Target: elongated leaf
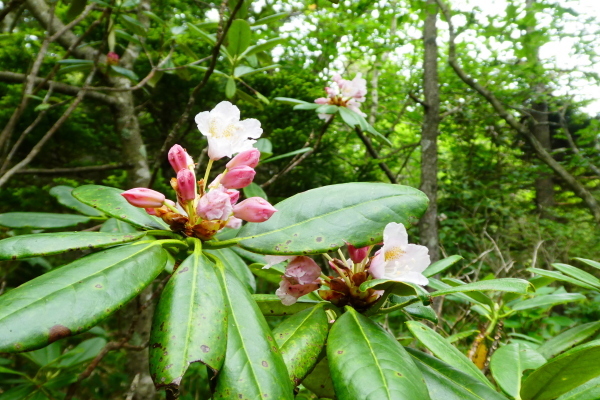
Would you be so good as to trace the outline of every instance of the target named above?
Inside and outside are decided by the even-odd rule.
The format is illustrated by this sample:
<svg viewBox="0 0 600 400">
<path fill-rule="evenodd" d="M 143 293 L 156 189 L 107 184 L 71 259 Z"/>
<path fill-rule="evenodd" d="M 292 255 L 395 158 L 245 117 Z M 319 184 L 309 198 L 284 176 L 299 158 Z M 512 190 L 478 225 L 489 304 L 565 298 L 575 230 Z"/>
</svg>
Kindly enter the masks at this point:
<svg viewBox="0 0 600 400">
<path fill-rule="evenodd" d="M 273 161 L 285 158 L 291 157 L 296 155 L 305 153 L 313 150 L 313 148 L 311 147 L 305 147 L 303 148 L 279 155 L 267 158 L 267 159 L 261 161 L 261 164 L 267 163 Z"/>
<path fill-rule="evenodd" d="M 235 95 L 237 88 L 236 89 L 236 84 L 234 78 L 230 76 L 231 77 L 228 77 L 225 89 L 225 93 L 227 98 L 231 98 Z"/>
<path fill-rule="evenodd" d="M 515 398 L 520 399 L 521 382 L 524 371 L 528 369 L 536 369 L 545 363 L 546 359 L 540 354 L 534 350 L 521 345 L 518 343 L 512 343 L 501 347 L 493 353 L 490 362 L 490 370 L 495 380 L 498 384 L 506 393 Z"/>
<path fill-rule="evenodd" d="M 431 399 L 456 400 L 507 400 L 506 398 L 478 380 L 469 375 L 458 370 L 438 359 L 414 349 L 405 348 L 412 357 L 424 376 Z"/>
<path fill-rule="evenodd" d="M 193 254 L 184 260 L 169 280 L 162 293 L 153 320 L 150 341 L 150 373 L 157 387 L 168 386 L 178 388 L 185 373 L 191 363 L 201 362 L 209 366 L 215 373 L 220 370 L 225 357 L 227 332 L 227 311 L 220 276 L 215 266 L 202 252 L 198 245 Z"/>
<path fill-rule="evenodd" d="M 248 57 L 257 54 L 257 53 L 270 50 L 280 44 L 284 43 L 288 39 L 284 38 L 275 38 L 266 41 L 260 44 L 255 45 L 248 47 L 242 55 L 244 57 Z"/>
<path fill-rule="evenodd" d="M 461 292 L 480 291 L 500 291 L 525 294 L 535 290 L 532 284 L 524 279 L 510 278 L 502 278 L 500 279 L 495 279 L 480 281 L 462 285 L 447 289 L 431 293 L 432 297 Z"/>
<path fill-rule="evenodd" d="M 91 216 L 100 217 L 104 215 L 96 209 L 85 204 L 76 199 L 72 194 L 73 188 L 68 186 L 60 185 L 52 188 L 49 192 L 52 196 L 56 197 L 59 203 L 67 207 L 77 211 L 83 214 Z"/>
<path fill-rule="evenodd" d="M 85 185 L 74 189 L 73 196 L 84 203 L 98 209 L 104 213 L 110 216 L 126 222 L 138 228 L 155 229 L 169 229 L 168 225 L 158 218 L 148 215 L 144 209 L 138 208 L 131 205 L 119 194 L 123 192 L 118 189 L 104 186 L 94 185 Z"/>
<path fill-rule="evenodd" d="M 300 384 L 309 372 L 313 369 L 324 346 L 329 329 L 329 325 L 327 316 L 322 305 L 318 305 L 309 309 L 300 312 L 288 318 L 273 330 L 273 335 L 280 349 L 292 383 L 296 386 Z"/>
<path fill-rule="evenodd" d="M 595 261 L 593 260 L 581 258 L 574 258 L 586 264 L 595 268 L 600 269 L 600 262 Z"/>
<path fill-rule="evenodd" d="M 254 276 L 249 268 L 240 256 L 239 256 L 229 248 L 222 248 L 224 249 L 210 250 L 205 250 L 205 251 L 218 257 L 223 263 L 226 269 L 234 273 L 239 280 L 243 283 L 252 294 L 256 291 L 256 282 Z"/>
<path fill-rule="evenodd" d="M 254 197 L 260 197 L 266 200 L 268 200 L 267 196 L 263 189 L 258 185 L 256 183 L 252 182 L 252 183 L 244 188 L 243 189 L 244 196 L 247 198 Z"/>
<path fill-rule="evenodd" d="M 273 99 L 287 104 L 295 104 L 293 105 L 300 104 L 314 104 L 301 100 L 292 98 L 282 97 L 276 97 Z"/>
<path fill-rule="evenodd" d="M 488 315 L 491 311 L 489 309 L 489 305 L 480 302 L 474 298 L 468 295 L 470 293 L 453 293 L 450 298 L 455 297 L 464 301 L 468 303 L 473 303 L 482 308 Z M 429 282 L 428 286 L 438 290 L 446 290 L 452 288 L 450 285 L 434 278 L 429 277 Z"/>
<path fill-rule="evenodd" d="M 419 302 L 415 304 L 409 305 L 401 309 L 404 313 L 409 315 L 414 318 L 423 319 L 436 323 L 438 322 L 437 316 L 434 310 L 429 306 L 425 306 Z"/>
<path fill-rule="evenodd" d="M 129 233 L 138 233 L 139 231 L 135 228 L 129 224 L 123 221 L 119 220 L 115 218 L 109 218 L 102 226 L 100 229 L 100 232 L 109 233 L 120 233 L 124 234 Z"/>
<path fill-rule="evenodd" d="M 600 399 L 600 376 L 599 376 L 581 385 L 559 397 L 557 400 L 596 400 Z"/>
<path fill-rule="evenodd" d="M 58 362 L 54 365 L 58 368 L 69 368 L 91 360 L 97 356 L 98 354 L 107 343 L 106 339 L 98 337 L 86 340 L 80 343 L 75 347 L 59 357 Z"/>
<path fill-rule="evenodd" d="M 561 355 L 550 360 L 545 364 L 531 373 L 523 383 L 521 394 L 522 400 L 550 400 L 556 398 L 593 378 L 600 376 L 600 363 L 598 362 L 600 355 L 600 340 L 596 340 L 570 350 Z"/>
<path fill-rule="evenodd" d="M 488 309 L 492 310 L 495 306 L 495 302 L 489 297 L 483 293 L 478 291 L 466 291 L 465 295 L 477 301 L 478 303 L 486 305 Z M 446 278 L 442 281 L 452 287 L 458 287 L 466 285 L 466 283 L 457 279 L 451 278 Z"/>
<path fill-rule="evenodd" d="M 263 264 L 263 265 L 267 263 L 264 256 L 260 254 L 257 254 L 235 246 L 229 248 L 244 259 L 245 259 L 253 263 L 258 263 Z"/>
<path fill-rule="evenodd" d="M 567 264 L 557 263 L 553 263 L 552 266 L 567 275 L 584 282 L 596 288 L 600 288 L 600 280 L 594 276 L 576 267 Z"/>
<path fill-rule="evenodd" d="M 186 22 L 187 27 L 188 27 L 190 32 L 206 41 L 208 43 L 212 45 L 216 44 L 216 39 L 214 34 L 210 34 L 201 29 L 200 27 L 189 22 Z"/>
<path fill-rule="evenodd" d="M 24 284 L 0 297 L 0 352 L 26 351 L 42 347 L 59 339 L 86 331 L 124 305 L 155 279 L 162 270 L 167 259 L 165 251 L 155 243 L 145 243 L 126 246 L 108 250 L 90 255 L 58 269 L 53 270 Z"/>
<path fill-rule="evenodd" d="M 302 385 L 314 393 L 320 398 L 332 399 L 335 398 L 335 394 L 332 380 L 327 358 L 325 357 L 320 361 L 319 361 L 311 373 L 302 381 Z"/>
<path fill-rule="evenodd" d="M 0 260 L 18 259 L 39 256 L 44 256 L 71 251 L 84 250 L 100 248 L 133 241 L 139 239 L 146 234 L 142 232 L 134 234 L 116 234 L 96 232 L 62 232 L 60 233 L 45 233 L 26 235 L 22 235 L 9 238 L 0 241 Z"/>
<path fill-rule="evenodd" d="M 428 266 L 423 273 L 424 276 L 429 277 L 433 276 L 444 271 L 452 266 L 462 259 L 464 258 L 458 255 L 454 255 L 438 261 Z"/>
<path fill-rule="evenodd" d="M 369 289 L 384 290 L 388 293 L 400 296 L 418 296 L 420 301 L 424 304 L 427 305 L 431 303 L 431 299 L 428 292 L 420 286 L 412 283 L 402 282 L 384 279 L 374 279 L 365 282 L 360 286 L 360 290 L 364 292 Z"/>
<path fill-rule="evenodd" d="M 114 65 L 111 65 L 110 68 L 114 73 L 121 75 L 129 79 L 134 82 L 135 82 L 139 81 L 139 77 L 132 70 Z"/>
<path fill-rule="evenodd" d="M 263 269 L 264 263 L 259 264 L 251 264 L 249 267 L 253 274 L 258 277 L 264 279 L 269 282 L 277 284 L 281 282 L 282 278 L 281 277 L 284 273 L 285 268 L 282 266 L 274 266 L 267 269 Z"/>
<path fill-rule="evenodd" d="M 548 359 L 566 350 L 575 345 L 580 343 L 595 334 L 600 328 L 600 321 L 596 321 L 576 326 L 576 327 L 569 329 L 550 339 L 536 349 L 538 352 Z"/>
<path fill-rule="evenodd" d="M 277 64 L 272 64 L 274 65 L 271 65 L 260 68 L 255 69 L 251 68 L 249 69 L 247 68 L 243 70 L 238 70 L 239 66 L 238 68 L 236 68 L 235 76 L 239 78 L 239 77 L 248 76 L 257 73 L 271 70 L 279 67 L 281 65 Z M 258 97 L 258 93 L 256 93 L 257 95 Z"/>
<path fill-rule="evenodd" d="M 275 341 L 264 318 L 256 305 L 241 283 L 232 273 L 228 272 L 221 265 L 221 271 L 226 288 L 225 293 L 229 309 L 227 341 L 227 350 L 223 367 L 217 378 L 214 399 L 260 399 L 264 398 L 273 399 L 290 400 L 294 398 L 292 387 L 285 364 Z"/>
<path fill-rule="evenodd" d="M 563 281 L 571 283 L 585 288 L 594 290 L 594 287 L 579 280 L 563 274 L 557 271 L 552 271 L 535 268 L 529 268 L 526 270 L 532 272 L 541 276 L 551 278 L 555 280 Z"/>
<path fill-rule="evenodd" d="M 0 214 L 0 226 L 3 226 L 11 228 L 40 228 L 47 229 L 71 227 L 80 224 L 90 222 L 90 217 L 72 214 L 37 213 L 33 212 L 11 212 L 9 213 Z"/>
<path fill-rule="evenodd" d="M 280 12 L 257 20 L 251 25 L 255 26 L 259 26 L 265 24 L 266 24 L 277 21 L 290 15 L 290 13 L 288 12 Z"/>
<path fill-rule="evenodd" d="M 131 32 L 140 36 L 147 36 L 147 28 L 140 21 L 133 17 L 126 15 L 122 14 L 118 17 L 120 17 L 120 22 Z"/>
<path fill-rule="evenodd" d="M 236 56 L 242 54 L 248 47 L 250 43 L 251 37 L 251 30 L 250 26 L 247 21 L 241 19 L 237 19 L 233 21 L 227 34 L 228 41 L 229 41 L 227 48 L 229 52 L 232 56 Z"/>
<path fill-rule="evenodd" d="M 546 307 L 550 307 L 555 305 L 567 303 L 577 301 L 581 301 L 586 299 L 586 297 L 579 293 L 561 293 L 557 294 L 543 295 L 529 299 L 523 300 L 513 303 L 509 305 L 513 310 L 517 311 L 535 308 Z"/>
<path fill-rule="evenodd" d="M 398 342 L 378 325 L 348 306 L 347 311 L 337 319 L 330 331 L 327 347 L 327 354 L 336 395 L 341 400 L 355 400 L 359 399 L 372 400 L 410 400 L 419 399 L 426 400 L 430 398 L 421 373 L 408 354 Z"/>
<path fill-rule="evenodd" d="M 281 300 L 276 295 L 262 294 L 254 294 L 252 297 L 262 314 L 268 316 L 281 316 L 292 315 L 309 308 L 311 308 L 318 304 L 318 302 L 307 300 L 300 300 L 290 306 L 282 305 Z"/>
<path fill-rule="evenodd" d="M 407 225 L 415 218 L 419 218 L 427 207 L 428 199 L 422 192 L 406 186 L 377 183 L 350 183 L 322 187 L 301 193 L 278 203 L 275 207 L 278 211 L 267 222 L 246 224 L 239 232 L 240 246 L 257 253 L 286 255 L 299 254 L 316 254 L 335 249 L 344 245 L 346 241 L 357 247 L 361 247 L 382 242 L 383 228 L 390 222 L 400 222 Z"/>
<path fill-rule="evenodd" d="M 492 385 L 475 364 L 445 339 L 433 330 L 420 322 L 414 321 L 407 321 L 406 324 L 409 329 L 418 340 L 438 358 L 455 368 L 477 379 L 493 389 Z"/>
</svg>

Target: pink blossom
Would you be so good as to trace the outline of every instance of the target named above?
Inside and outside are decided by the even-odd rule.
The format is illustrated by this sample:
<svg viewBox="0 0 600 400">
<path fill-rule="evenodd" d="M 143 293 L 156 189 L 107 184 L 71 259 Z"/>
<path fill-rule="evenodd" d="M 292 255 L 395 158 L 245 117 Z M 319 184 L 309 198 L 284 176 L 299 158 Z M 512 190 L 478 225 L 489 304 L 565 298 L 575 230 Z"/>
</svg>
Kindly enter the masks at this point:
<svg viewBox="0 0 600 400">
<path fill-rule="evenodd" d="M 357 248 L 348 243 L 347 246 L 349 255 L 350 255 L 351 260 L 355 263 L 359 263 L 363 261 L 367 256 L 369 251 L 369 246 L 364 247 L 360 248 Z"/>
<path fill-rule="evenodd" d="M 121 194 L 131 205 L 142 208 L 157 208 L 162 206 L 166 196 L 159 192 L 146 188 L 134 188 L 121 193 Z"/>
<path fill-rule="evenodd" d="M 314 260 L 309 257 L 305 256 L 297 256 L 288 264 L 285 271 L 285 275 L 289 277 L 295 278 L 299 284 L 305 284 L 312 283 L 321 275 L 321 270 Z"/>
<path fill-rule="evenodd" d="M 168 159 L 171 165 L 176 173 L 183 169 L 187 169 L 194 164 L 192 159 L 189 155 L 186 150 L 181 147 L 180 145 L 176 144 L 169 151 L 168 155 Z"/>
<path fill-rule="evenodd" d="M 242 220 L 238 218 L 231 216 L 227 221 L 226 227 L 234 229 L 236 229 L 240 228 L 242 224 Z"/>
<path fill-rule="evenodd" d="M 318 98 L 313 101 L 317 104 L 327 104 L 329 103 L 329 99 L 327 98 L 321 97 L 323 98 Z"/>
<path fill-rule="evenodd" d="M 263 222 L 269 219 L 277 210 L 269 203 L 265 200 L 259 197 L 251 197 L 241 202 L 233 207 L 233 212 L 235 216 L 249 222 Z"/>
<path fill-rule="evenodd" d="M 231 215 L 232 211 L 232 208 L 229 196 L 221 185 L 220 187 L 211 190 L 199 199 L 196 211 L 198 215 L 205 220 L 220 220 L 227 221 Z"/>
<path fill-rule="evenodd" d="M 252 149 L 241 152 L 234 157 L 226 164 L 226 168 L 230 170 L 234 168 L 242 166 L 246 166 L 254 168 L 258 165 L 260 158 L 260 152 L 257 148 L 252 148 Z"/>
<path fill-rule="evenodd" d="M 194 173 L 188 169 L 181 169 L 177 174 L 177 189 L 181 200 L 186 201 L 194 200 L 197 194 L 196 187 L 196 179 Z"/>
<path fill-rule="evenodd" d="M 230 198 L 230 202 L 232 206 L 236 204 L 238 201 L 240 196 L 240 192 L 234 189 L 228 189 L 224 192 L 228 194 Z"/>
<path fill-rule="evenodd" d="M 229 170 L 227 172 L 221 179 L 220 183 L 226 188 L 231 189 L 238 189 L 243 188 L 251 184 L 255 176 L 256 172 L 251 166 L 242 165 Z"/>
<path fill-rule="evenodd" d="M 319 276 L 321 275 L 321 270 L 314 260 L 305 256 L 299 256 L 293 258 L 288 265 L 282 278 L 279 289 L 277 289 L 276 294 L 281 300 L 283 305 L 290 305 L 295 303 L 298 298 L 311 292 L 318 289 L 320 286 Z"/>
<path fill-rule="evenodd" d="M 282 304 L 289 306 L 297 302 L 298 298 L 316 290 L 319 289 L 320 285 L 316 283 L 301 285 L 303 284 L 294 284 L 294 279 L 283 276 L 280 286 L 276 291 L 276 295 L 281 299 Z"/>
</svg>

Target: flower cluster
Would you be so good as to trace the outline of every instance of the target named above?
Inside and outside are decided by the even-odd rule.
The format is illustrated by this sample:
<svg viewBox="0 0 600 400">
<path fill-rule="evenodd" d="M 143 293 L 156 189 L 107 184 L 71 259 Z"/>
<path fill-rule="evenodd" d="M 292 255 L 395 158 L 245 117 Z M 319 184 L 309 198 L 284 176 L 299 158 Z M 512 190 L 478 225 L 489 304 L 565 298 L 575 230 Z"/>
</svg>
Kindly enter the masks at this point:
<svg viewBox="0 0 600 400">
<path fill-rule="evenodd" d="M 148 213 L 162 218 L 174 231 L 205 240 L 211 239 L 217 232 L 225 227 L 236 228 L 240 227 L 243 220 L 251 222 L 263 222 L 269 219 L 277 210 L 265 200 L 259 197 L 252 197 L 238 203 L 240 195 L 238 190 L 251 184 L 256 174 L 254 169 L 260 160 L 260 151 L 251 145 L 256 141 L 248 138 L 258 138 L 262 132 L 259 121 L 253 119 L 240 121 L 239 109 L 228 102 L 221 102 L 211 112 L 202 112 L 195 117 L 200 130 L 208 139 L 208 152 L 210 159 L 204 179 L 198 181 L 195 175 L 195 164 L 187 152 L 179 145 L 173 145 L 168 154 L 168 160 L 177 175 L 170 182 L 177 195 L 177 202 L 166 199 L 164 194 L 145 188 L 135 188 L 122 193 L 128 202 L 137 207 L 145 208 Z M 226 157 L 230 157 L 235 153 L 239 153 L 227 163 L 224 172 L 220 174 L 207 186 L 207 180 L 213 161 Z"/>
<path fill-rule="evenodd" d="M 343 79 L 338 73 L 332 77 L 333 83 L 328 87 L 324 87 L 328 97 L 317 98 L 314 103 L 321 104 L 327 104 L 345 107 L 355 112 L 364 117 L 367 115 L 360 111 L 360 103 L 364 102 L 367 91 L 366 84 L 366 80 L 362 78 L 362 74 L 358 73 L 353 80 L 349 80 Z M 331 114 L 318 114 L 318 117 L 325 120 L 331 118 Z"/>
<path fill-rule="evenodd" d="M 368 257 L 373 246 L 358 248 L 348 244 L 349 259 L 336 259 L 326 256 L 332 269 L 337 272 L 338 277 L 325 276 L 317 264 L 307 256 L 266 256 L 268 263 L 264 268 L 269 268 L 273 265 L 287 260 L 291 260 L 286 268 L 279 289 L 275 292 L 285 305 L 290 305 L 296 302 L 298 298 L 311 292 L 319 289 L 322 285 L 327 287 L 318 291 L 320 297 L 339 306 L 343 306 L 349 304 L 358 309 L 366 309 L 376 301 L 381 296 L 381 292 L 371 289 L 363 292 L 359 288 L 362 283 L 371 279 L 384 279 L 423 285 L 428 285 L 428 279 L 421 273 L 430 265 L 430 260 L 427 247 L 408 243 L 408 237 L 404 224 L 394 223 L 389 223 L 384 230 L 384 240 L 382 248 L 376 252 L 373 257 Z"/>
</svg>

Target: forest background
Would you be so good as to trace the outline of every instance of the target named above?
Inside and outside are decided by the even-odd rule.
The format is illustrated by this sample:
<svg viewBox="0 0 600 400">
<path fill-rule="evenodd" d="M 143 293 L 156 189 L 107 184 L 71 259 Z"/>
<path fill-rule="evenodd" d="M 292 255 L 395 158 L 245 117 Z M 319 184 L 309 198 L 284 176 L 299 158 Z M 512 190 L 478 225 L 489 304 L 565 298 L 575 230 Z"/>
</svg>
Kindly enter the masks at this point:
<svg viewBox="0 0 600 400">
<path fill-rule="evenodd" d="M 247 189 L 276 203 L 299 192 L 326 185 L 359 181 L 383 181 L 421 188 L 432 200 L 428 212 L 410 232 L 413 241 L 428 245 L 433 261 L 455 253 L 465 259 L 452 269 L 455 276 L 472 282 L 490 277 L 531 277 L 530 267 L 550 269 L 553 262 L 570 263 L 575 256 L 598 261 L 600 250 L 600 204 L 600 122 L 598 110 L 598 20 L 576 1 L 514 0 L 492 9 L 451 1 L 256 1 L 252 2 L 156 1 L 143 0 L 47 2 L 43 0 L 10 0 L 0 11 L 0 211 L 68 212 L 48 192 L 57 185 L 76 186 L 93 183 L 126 189 L 140 185 L 168 193 L 170 168 L 165 155 L 170 146 L 179 142 L 199 163 L 199 171 L 206 165 L 205 142 L 192 118 L 226 98 L 241 108 L 242 117 L 259 119 L 265 132 L 258 145 L 265 157 L 273 156 L 257 168 L 257 185 Z M 297 109 L 282 97 L 312 102 L 323 94 L 334 72 L 349 80 L 359 73 L 367 80 L 367 99 L 360 108 L 379 135 L 351 127 L 337 114 L 330 123 L 319 119 L 312 110 Z M 535 337 L 550 337 L 568 326 L 600 319 L 598 307 L 584 301 L 505 321 L 505 329 L 517 328 Z M 67 261 L 64 256 L 3 263 L 0 272 L 0 293 Z M 111 355 L 91 388 L 108 379 L 117 392 L 131 388 L 131 378 L 122 361 L 136 350 L 121 349 Z M 259 280 L 259 288 L 272 293 L 273 285 Z M 2 237 L 26 232 L 5 228 Z M 232 24 L 233 19 L 246 20 L 247 25 Z M 465 351 L 472 339 L 464 338 Z M 392 329 L 402 330 L 396 320 Z"/>
</svg>

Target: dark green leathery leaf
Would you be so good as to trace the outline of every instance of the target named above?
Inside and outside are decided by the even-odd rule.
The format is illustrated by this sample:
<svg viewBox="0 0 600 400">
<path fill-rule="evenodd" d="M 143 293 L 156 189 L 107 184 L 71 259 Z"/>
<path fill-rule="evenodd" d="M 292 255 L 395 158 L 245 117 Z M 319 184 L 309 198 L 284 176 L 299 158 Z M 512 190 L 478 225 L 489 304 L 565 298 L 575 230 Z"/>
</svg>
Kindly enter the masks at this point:
<svg viewBox="0 0 600 400">
<path fill-rule="evenodd" d="M 283 305 L 280 298 L 278 296 L 269 294 L 253 294 L 252 297 L 256 303 L 263 315 L 268 316 L 282 316 L 293 315 L 308 308 L 313 307 L 319 303 L 316 301 L 300 299 L 295 303 L 289 306 Z"/>
<path fill-rule="evenodd" d="M 129 245 L 92 254 L 65 266 L 51 271 L 20 286 L 0 296 L 0 352 L 14 352 L 31 350 L 42 347 L 59 339 L 86 331 L 111 314 L 137 295 L 161 273 L 167 258 L 165 251 L 156 242 Z"/>
<path fill-rule="evenodd" d="M 102 217 L 103 213 L 99 212 L 98 210 L 83 203 L 76 199 L 72 194 L 73 188 L 69 186 L 60 185 L 52 188 L 49 192 L 52 196 L 56 197 L 58 202 L 63 205 L 67 207 L 77 211 L 83 214 L 96 217 Z"/>
<path fill-rule="evenodd" d="M 150 215 L 143 209 L 132 206 L 120 195 L 123 191 L 115 188 L 97 185 L 85 185 L 74 189 L 72 193 L 74 197 L 82 202 L 95 208 L 110 216 L 126 222 L 139 228 L 152 229 L 169 229 L 168 225 L 158 218 Z"/>
<path fill-rule="evenodd" d="M 267 222 L 246 224 L 238 234 L 239 245 L 243 248 L 262 254 L 290 255 L 295 254 L 316 254 L 343 246 L 346 241 L 358 247 L 381 243 L 384 227 L 390 222 L 399 222 L 408 226 L 412 220 L 420 217 L 427 207 L 428 199 L 423 193 L 416 189 L 404 186 L 379 183 L 347 183 L 313 189 L 288 198 L 274 206 L 278 210 Z"/>
<path fill-rule="evenodd" d="M 273 335 L 280 349 L 289 373 L 291 381 L 296 385 L 300 384 L 304 378 L 314 367 L 322 350 L 326 340 L 329 328 L 328 319 L 322 304 L 300 312 L 288 318 L 273 330 Z"/>
<path fill-rule="evenodd" d="M 100 248 L 119 244 L 137 240 L 146 234 L 142 232 L 137 232 L 134 234 L 116 234 L 96 232 L 63 232 L 61 233 L 45 233 L 15 236 L 0 241 L 0 260 L 18 259 L 39 256 L 51 255 L 69 251 L 86 250 Z"/>
<path fill-rule="evenodd" d="M 207 250 L 203 250 L 218 257 L 223 262 L 224 266 L 235 274 L 237 278 L 247 286 L 248 290 L 253 294 L 256 290 L 256 281 L 251 271 L 242 258 L 229 248 L 222 248 L 224 249 Z"/>
<path fill-rule="evenodd" d="M 330 331 L 327 346 L 327 355 L 336 394 L 339 400 L 385 400 L 426 400 L 430 398 L 420 371 L 404 348 L 388 333 L 370 319 L 358 313 L 350 307 L 346 307 L 346 312 L 335 322 Z"/>
<path fill-rule="evenodd" d="M 290 400 L 294 398 L 292 387 L 285 364 L 275 341 L 263 316 L 243 285 L 233 274 L 225 270 L 221 264 L 221 270 L 224 277 L 227 301 L 229 308 L 227 350 L 224 363 L 221 371 L 217 377 L 214 399 L 257 399 Z"/>
<path fill-rule="evenodd" d="M 86 216 L 71 214 L 45 213 L 27 212 L 12 212 L 8 213 L 0 214 L 0 226 L 12 228 L 33 228 L 50 229 L 72 227 L 80 224 L 89 222 L 91 218 Z"/>
<path fill-rule="evenodd" d="M 335 394 L 332 380 L 327 358 L 325 357 L 319 361 L 311 372 L 306 376 L 302 382 L 302 385 L 318 396 L 320 398 L 324 398 L 331 399 L 335 398 Z"/>
<path fill-rule="evenodd" d="M 225 357 L 227 330 L 227 313 L 220 276 L 214 264 L 203 254 L 198 244 L 192 255 L 185 259 L 171 277 L 162 292 L 154 316 L 150 341 L 150 372 L 156 386 L 179 386 L 182 378 L 192 362 L 203 362 L 217 373 L 220 369 Z"/>
</svg>

